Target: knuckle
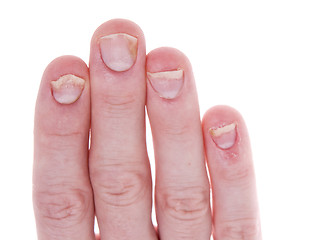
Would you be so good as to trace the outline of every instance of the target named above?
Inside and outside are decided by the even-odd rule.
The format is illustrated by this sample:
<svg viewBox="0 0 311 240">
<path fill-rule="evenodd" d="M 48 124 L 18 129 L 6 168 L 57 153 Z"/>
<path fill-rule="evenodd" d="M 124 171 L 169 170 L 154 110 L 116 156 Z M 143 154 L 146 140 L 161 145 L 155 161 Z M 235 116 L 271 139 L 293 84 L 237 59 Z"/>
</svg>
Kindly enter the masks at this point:
<svg viewBox="0 0 311 240">
<path fill-rule="evenodd" d="M 207 188 L 201 187 L 184 187 L 182 188 L 175 188 L 167 189 L 164 191 L 159 190 L 157 196 L 157 200 L 160 205 L 163 210 L 164 208 L 165 213 L 176 219 L 184 221 L 190 221 L 201 220 L 207 215 L 210 208 L 209 201 L 209 193 Z"/>
<path fill-rule="evenodd" d="M 53 131 L 49 132 L 46 132 L 47 137 L 55 138 L 53 137 L 59 138 L 61 137 L 66 138 L 77 137 L 85 135 L 85 133 L 84 132 L 79 130 L 77 131 L 74 130 L 70 131 L 66 131 L 59 129 L 55 129 L 54 127 Z"/>
<path fill-rule="evenodd" d="M 73 144 L 73 138 L 75 141 L 75 139 L 86 136 L 86 133 L 81 130 L 77 131 L 76 131 L 72 129 L 64 128 L 64 130 L 59 129 L 61 128 L 54 127 L 49 129 L 51 130 L 40 131 L 42 132 L 36 134 L 36 141 L 41 143 L 42 147 L 44 147 L 50 149 L 55 149 L 59 151 L 61 149 L 67 149 L 67 148 L 72 146 Z"/>
<path fill-rule="evenodd" d="M 162 131 L 168 135 L 178 136 L 183 135 L 188 132 L 191 128 L 192 127 L 187 124 L 184 124 L 181 123 L 177 124 L 172 124 L 164 125 Z"/>
<path fill-rule="evenodd" d="M 44 191 L 40 191 L 34 192 L 34 206 L 37 213 L 43 221 L 47 222 L 49 226 L 60 228 L 65 228 L 73 226 L 79 223 L 83 220 L 89 209 L 91 204 L 89 199 L 90 199 L 89 193 L 81 190 L 82 189 L 72 189 L 74 190 L 62 191 L 50 191 L 52 190 Z"/>
<path fill-rule="evenodd" d="M 251 166 L 246 164 L 239 164 L 235 166 L 231 166 L 223 169 L 222 173 L 219 175 L 226 181 L 232 183 L 240 183 L 242 184 L 249 183 L 252 176 L 253 170 Z"/>
<path fill-rule="evenodd" d="M 112 95 L 103 95 L 102 98 L 102 103 L 104 104 L 103 111 L 103 112 L 106 116 L 111 118 L 111 117 L 115 118 L 122 117 L 126 115 L 130 114 L 137 109 L 136 105 L 137 105 L 135 96 L 133 94 L 129 94 L 129 95 L 116 96 Z"/>
<path fill-rule="evenodd" d="M 106 166 L 104 170 L 100 170 L 101 168 L 94 169 L 91 173 L 91 179 L 94 189 L 95 194 L 99 197 L 100 201 L 102 201 L 109 205 L 114 206 L 126 206 L 133 205 L 138 199 L 142 198 L 147 191 L 147 178 L 144 174 L 137 170 L 123 170 L 122 166 L 113 166 L 110 170 L 110 167 Z"/>
<path fill-rule="evenodd" d="M 159 130 L 166 138 L 176 141 L 183 142 L 189 142 L 189 132 L 193 131 L 191 125 L 192 124 L 182 123 L 175 123 L 175 122 L 171 124 L 165 123 L 159 125 L 162 126 Z"/>
<path fill-rule="evenodd" d="M 257 219 L 250 218 L 248 219 L 239 219 L 231 221 L 221 223 L 220 228 L 219 226 L 216 230 L 217 239 L 232 240 L 255 240 L 259 239 L 261 233 L 259 220 Z"/>
<path fill-rule="evenodd" d="M 51 119 L 47 118 L 44 116 L 40 116 L 41 120 L 40 123 L 38 122 L 35 123 L 34 133 L 42 138 L 58 138 L 60 137 L 67 138 L 79 136 L 84 136 L 85 132 L 83 128 L 81 128 L 81 121 L 74 119 L 72 119 L 70 114 L 65 112 L 57 119 Z"/>
</svg>

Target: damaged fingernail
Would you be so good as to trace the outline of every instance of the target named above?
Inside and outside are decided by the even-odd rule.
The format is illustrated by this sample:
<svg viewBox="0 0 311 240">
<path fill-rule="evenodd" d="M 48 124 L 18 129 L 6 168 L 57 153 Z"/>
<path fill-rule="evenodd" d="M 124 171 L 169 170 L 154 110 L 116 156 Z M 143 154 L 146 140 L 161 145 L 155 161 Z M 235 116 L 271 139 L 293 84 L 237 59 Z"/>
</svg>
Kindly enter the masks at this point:
<svg viewBox="0 0 311 240">
<path fill-rule="evenodd" d="M 236 141 L 237 132 L 236 134 L 236 128 L 237 124 L 236 123 L 232 123 L 221 127 L 215 128 L 211 128 L 210 127 L 209 132 L 215 144 L 221 149 L 227 149 L 232 148 Z"/>
<path fill-rule="evenodd" d="M 182 88 L 184 80 L 184 77 L 183 70 L 179 69 L 179 70 L 168 71 L 158 72 L 153 73 L 147 72 L 147 78 L 148 78 L 150 82 L 152 87 L 159 96 L 166 99 L 172 99 L 176 98 L 179 94 Z"/>
<path fill-rule="evenodd" d="M 71 74 L 66 74 L 68 75 L 61 76 L 58 80 L 54 81 L 51 81 L 52 92 L 54 99 L 58 102 L 62 104 L 69 104 L 73 103 L 78 100 L 81 95 L 85 85 L 85 80 L 81 78 Z"/>
<path fill-rule="evenodd" d="M 137 38 L 127 34 L 123 33 L 116 33 L 118 34 L 113 34 L 101 37 L 99 42 L 100 46 L 101 54 L 103 62 L 112 70 L 119 72 L 125 71 L 130 69 L 134 64 L 136 60 L 137 54 Z"/>
</svg>

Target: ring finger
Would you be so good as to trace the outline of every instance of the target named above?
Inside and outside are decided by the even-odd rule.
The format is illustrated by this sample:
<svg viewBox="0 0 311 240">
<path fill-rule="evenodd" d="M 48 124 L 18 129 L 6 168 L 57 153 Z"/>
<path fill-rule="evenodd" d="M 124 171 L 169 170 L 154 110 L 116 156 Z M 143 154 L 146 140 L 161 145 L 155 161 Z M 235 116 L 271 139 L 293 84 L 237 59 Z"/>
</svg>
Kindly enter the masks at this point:
<svg viewBox="0 0 311 240">
<path fill-rule="evenodd" d="M 190 64 L 186 57 L 176 49 L 168 48 L 161 48 L 155 50 L 148 54 L 147 59 L 147 76 L 149 81 L 147 81 L 147 108 L 153 136 L 155 153 L 156 167 L 156 183 L 155 188 L 156 210 L 158 224 L 159 236 L 161 240 L 172 239 L 209 239 L 211 230 L 211 217 L 209 201 L 209 183 L 205 166 L 203 142 L 199 108 L 194 80 Z"/>
</svg>

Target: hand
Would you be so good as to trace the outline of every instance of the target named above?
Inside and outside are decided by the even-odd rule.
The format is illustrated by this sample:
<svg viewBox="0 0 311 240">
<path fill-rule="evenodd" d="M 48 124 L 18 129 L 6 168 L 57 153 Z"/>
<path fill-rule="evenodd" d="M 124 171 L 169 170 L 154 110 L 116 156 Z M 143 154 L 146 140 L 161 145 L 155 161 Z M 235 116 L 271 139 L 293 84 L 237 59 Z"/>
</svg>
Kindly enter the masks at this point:
<svg viewBox="0 0 311 240">
<path fill-rule="evenodd" d="M 240 114 L 235 110 L 227 106 L 216 106 L 206 112 L 201 123 L 195 84 L 190 62 L 180 51 L 170 48 L 160 48 L 152 51 L 146 57 L 144 36 L 139 27 L 133 23 L 125 20 L 112 20 L 100 26 L 95 32 L 91 42 L 89 69 L 79 57 L 65 56 L 56 59 L 48 66 L 43 76 L 37 99 L 34 136 L 35 142 L 34 156 L 33 189 L 34 210 L 37 224 L 38 239 L 73 239 L 94 240 L 94 215 L 98 220 L 101 239 L 140 239 L 144 240 L 159 239 L 209 239 L 212 233 L 215 240 L 239 239 L 256 240 L 261 239 L 260 223 L 257 202 L 255 180 L 250 146 L 246 126 Z M 147 109 L 153 136 L 156 168 L 155 189 L 155 204 L 158 226 L 155 230 L 151 220 L 152 198 L 152 180 L 146 147 L 145 124 L 145 104 Z M 210 205 L 210 186 L 212 186 L 212 209 Z M 210 181 L 206 170 L 205 159 L 208 165 Z"/>
</svg>

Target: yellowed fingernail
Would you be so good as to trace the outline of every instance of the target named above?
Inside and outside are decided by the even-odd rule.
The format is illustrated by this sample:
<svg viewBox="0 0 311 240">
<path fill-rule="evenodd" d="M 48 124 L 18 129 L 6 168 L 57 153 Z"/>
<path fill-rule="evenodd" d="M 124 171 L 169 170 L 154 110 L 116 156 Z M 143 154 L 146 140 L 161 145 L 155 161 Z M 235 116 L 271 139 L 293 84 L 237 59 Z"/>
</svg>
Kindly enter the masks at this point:
<svg viewBox="0 0 311 240">
<path fill-rule="evenodd" d="M 209 131 L 209 132 L 215 144 L 220 148 L 225 150 L 230 148 L 235 144 L 236 140 L 236 128 L 237 124 L 235 122 L 221 127 L 214 128 L 210 128 Z"/>
<path fill-rule="evenodd" d="M 160 97 L 167 99 L 173 99 L 177 97 L 181 90 L 183 85 L 184 79 L 184 73 L 182 69 L 178 69 L 180 70 L 165 71 L 161 72 L 157 72 L 151 73 L 152 72 L 147 72 L 147 77 L 149 80 L 153 89 L 157 92 Z"/>
<path fill-rule="evenodd" d="M 112 70 L 119 72 L 129 70 L 134 64 L 136 60 L 137 54 L 137 38 L 127 34 L 123 33 L 116 33 L 118 34 L 113 34 L 102 37 L 99 42 L 100 46 L 101 54 L 103 62 Z"/>
<path fill-rule="evenodd" d="M 54 81 L 51 81 L 51 84 L 53 96 L 56 101 L 62 104 L 69 104 L 73 103 L 78 100 L 81 95 L 85 85 L 85 80 L 81 78 L 71 74 L 66 74 L 68 75 L 61 76 L 58 80 Z"/>
</svg>

